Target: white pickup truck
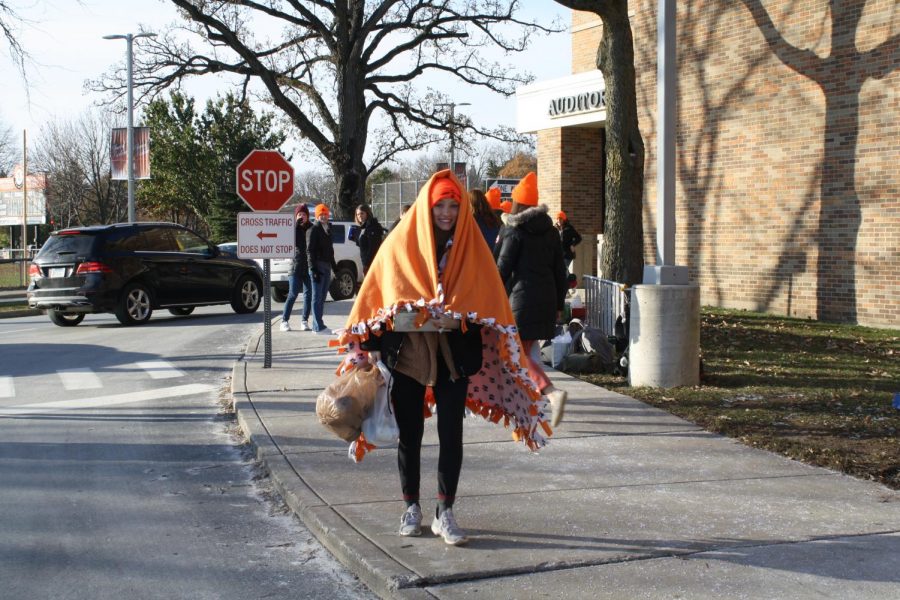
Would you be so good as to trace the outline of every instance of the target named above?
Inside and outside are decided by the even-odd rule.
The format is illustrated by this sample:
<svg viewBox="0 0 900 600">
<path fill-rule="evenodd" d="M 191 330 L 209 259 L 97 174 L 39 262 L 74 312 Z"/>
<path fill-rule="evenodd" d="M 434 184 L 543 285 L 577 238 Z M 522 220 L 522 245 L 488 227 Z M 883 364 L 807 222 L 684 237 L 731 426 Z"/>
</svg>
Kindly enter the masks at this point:
<svg viewBox="0 0 900 600">
<path fill-rule="evenodd" d="M 341 300 L 353 297 L 361 284 L 363 277 L 363 270 L 358 246 L 351 238 L 355 239 L 355 234 L 359 227 L 356 223 L 348 221 L 332 221 L 330 229 L 337 268 L 333 275 L 329 290 L 331 297 L 335 300 Z M 278 302 L 284 302 L 287 296 L 289 287 L 289 276 L 292 259 L 270 259 L 270 278 L 272 299 Z M 258 264 L 263 268 L 263 259 L 257 259 Z"/>
</svg>

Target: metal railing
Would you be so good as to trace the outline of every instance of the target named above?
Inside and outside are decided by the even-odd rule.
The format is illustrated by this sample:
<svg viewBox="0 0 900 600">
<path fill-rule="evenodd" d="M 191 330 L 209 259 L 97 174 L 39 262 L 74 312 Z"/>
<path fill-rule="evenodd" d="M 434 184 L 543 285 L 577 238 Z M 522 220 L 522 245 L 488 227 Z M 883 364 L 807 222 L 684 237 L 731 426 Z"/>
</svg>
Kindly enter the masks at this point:
<svg viewBox="0 0 900 600">
<path fill-rule="evenodd" d="M 590 327 L 599 328 L 606 336 L 615 336 L 615 321 L 620 317 L 626 320 L 627 296 L 627 286 L 624 284 L 588 275 L 582 277 L 582 284 L 585 291 L 586 325 Z"/>
</svg>

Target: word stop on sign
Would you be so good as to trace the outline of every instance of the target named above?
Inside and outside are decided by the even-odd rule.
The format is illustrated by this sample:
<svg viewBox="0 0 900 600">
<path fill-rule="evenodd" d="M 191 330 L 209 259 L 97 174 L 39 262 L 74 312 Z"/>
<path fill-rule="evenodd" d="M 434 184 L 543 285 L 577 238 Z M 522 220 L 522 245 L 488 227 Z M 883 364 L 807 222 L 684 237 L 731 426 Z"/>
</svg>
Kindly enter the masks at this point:
<svg viewBox="0 0 900 600">
<path fill-rule="evenodd" d="M 284 191 L 291 181 L 291 173 L 287 171 L 278 171 L 259 169 L 241 171 L 239 184 L 241 191 L 248 192 L 253 191 L 280 192 Z"/>
</svg>

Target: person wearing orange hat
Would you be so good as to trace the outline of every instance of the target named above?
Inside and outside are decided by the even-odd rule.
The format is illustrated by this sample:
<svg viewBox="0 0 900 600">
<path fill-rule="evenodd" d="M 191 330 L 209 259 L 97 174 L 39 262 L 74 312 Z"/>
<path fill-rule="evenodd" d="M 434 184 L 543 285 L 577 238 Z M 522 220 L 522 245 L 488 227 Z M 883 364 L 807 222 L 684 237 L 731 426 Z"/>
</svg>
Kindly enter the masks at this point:
<svg viewBox="0 0 900 600">
<path fill-rule="evenodd" d="M 568 286 L 559 235 L 548 214 L 548 206 L 538 203 L 537 175 L 530 171 L 512 191 L 513 205 L 501 242 L 497 263 L 500 275 L 509 293 L 510 303 L 525 350 L 523 360 L 532 379 L 537 383 L 542 394 L 549 399 L 552 410 L 551 426 L 556 427 L 563 417 L 567 393 L 554 387 L 544 371 L 540 361 L 531 357 L 531 349 L 537 340 L 551 339 L 555 336 L 557 317 L 563 309 Z"/>
<path fill-rule="evenodd" d="M 492 256 L 476 223 L 464 189 L 448 168 L 433 175 L 419 193 L 415 202 L 382 245 L 360 289 L 344 330 L 338 332 L 340 342 L 348 352 L 340 370 L 356 368 L 381 360 L 393 374 L 391 397 L 399 429 L 398 464 L 405 508 L 399 530 L 401 537 L 421 535 L 422 512 L 419 501 L 421 448 L 425 416 L 436 405 L 439 442 L 438 473 L 438 504 L 430 530 L 451 545 L 462 545 L 469 539 L 456 523 L 453 510 L 462 462 L 464 409 L 493 422 L 514 427 L 513 436 L 534 450 L 544 445 L 550 433 L 545 414 L 546 402 L 519 363 L 523 351 L 503 285 L 496 268 L 485 268 Z M 359 461 L 372 447 L 362 433 L 350 450 Z"/>
<path fill-rule="evenodd" d="M 331 279 L 332 271 L 337 269 L 330 232 L 330 209 L 324 204 L 320 203 L 316 206 L 314 211 L 316 222 L 310 230 L 307 245 L 309 271 L 312 282 L 313 323 L 312 328 L 315 333 L 321 335 L 330 335 L 331 331 L 325 324 L 323 320 L 325 297 L 328 291 Z"/>
<path fill-rule="evenodd" d="M 582 238 L 575 228 L 569 223 L 567 215 L 564 211 L 559 211 L 556 218 L 555 225 L 560 234 L 562 248 L 564 261 L 567 271 L 575 257 L 575 246 L 581 243 Z"/>
<path fill-rule="evenodd" d="M 491 187 L 484 193 L 485 197 L 489 204 L 492 210 L 497 211 L 501 209 L 502 194 L 500 188 L 496 187 Z"/>
<path fill-rule="evenodd" d="M 473 215 L 490 249 L 493 251 L 502 224 L 500 220 L 494 212 L 487 198 L 487 194 L 479 189 L 471 189 L 469 195 Z M 499 189 L 493 188 L 487 191 L 497 190 L 499 197 Z"/>
</svg>

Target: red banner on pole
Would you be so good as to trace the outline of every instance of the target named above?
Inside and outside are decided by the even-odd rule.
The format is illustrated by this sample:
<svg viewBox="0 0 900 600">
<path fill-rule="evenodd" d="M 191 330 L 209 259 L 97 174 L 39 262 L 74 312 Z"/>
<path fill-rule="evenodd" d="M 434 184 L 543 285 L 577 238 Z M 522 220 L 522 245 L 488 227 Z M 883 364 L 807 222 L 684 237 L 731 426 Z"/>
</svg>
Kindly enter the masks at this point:
<svg viewBox="0 0 900 600">
<path fill-rule="evenodd" d="M 111 133 L 110 163 L 111 167 L 111 179 L 116 180 L 128 180 L 127 162 L 127 128 L 114 128 Z M 133 129 L 134 141 L 134 179 L 150 179 L 149 127 L 137 127 Z"/>
</svg>

